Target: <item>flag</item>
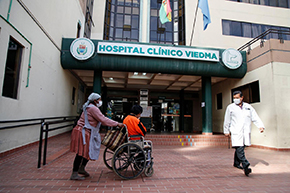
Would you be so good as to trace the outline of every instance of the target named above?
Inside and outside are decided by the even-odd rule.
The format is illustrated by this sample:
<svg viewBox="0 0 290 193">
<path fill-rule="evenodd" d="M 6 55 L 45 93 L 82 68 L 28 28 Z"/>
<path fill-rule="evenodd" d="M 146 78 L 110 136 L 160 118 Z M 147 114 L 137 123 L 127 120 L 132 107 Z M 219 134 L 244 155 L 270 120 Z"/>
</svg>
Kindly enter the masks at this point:
<svg viewBox="0 0 290 193">
<path fill-rule="evenodd" d="M 162 0 L 162 4 L 159 11 L 159 15 L 161 23 L 163 24 L 167 22 L 171 22 L 172 21 L 171 17 L 171 13 L 172 11 L 170 5 L 170 1 L 168 0 Z"/>
<path fill-rule="evenodd" d="M 203 17 L 204 30 L 206 30 L 207 27 L 210 22 L 211 24 L 210 14 L 208 4 L 208 0 L 199 0 L 199 2 L 198 7 L 202 10 L 203 16 Z"/>
</svg>

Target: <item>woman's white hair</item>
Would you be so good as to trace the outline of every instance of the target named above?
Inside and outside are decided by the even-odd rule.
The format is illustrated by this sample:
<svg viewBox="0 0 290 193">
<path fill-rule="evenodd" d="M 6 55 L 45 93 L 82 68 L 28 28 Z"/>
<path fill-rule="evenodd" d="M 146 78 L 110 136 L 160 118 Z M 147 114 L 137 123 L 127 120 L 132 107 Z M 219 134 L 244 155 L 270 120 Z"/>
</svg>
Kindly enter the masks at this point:
<svg viewBox="0 0 290 193">
<path fill-rule="evenodd" d="M 102 97 L 98 94 L 96 93 L 91 93 L 88 98 L 87 102 L 83 105 L 83 110 L 84 112 L 90 103 L 91 102 L 95 101 L 93 100 L 97 100 Z"/>
</svg>

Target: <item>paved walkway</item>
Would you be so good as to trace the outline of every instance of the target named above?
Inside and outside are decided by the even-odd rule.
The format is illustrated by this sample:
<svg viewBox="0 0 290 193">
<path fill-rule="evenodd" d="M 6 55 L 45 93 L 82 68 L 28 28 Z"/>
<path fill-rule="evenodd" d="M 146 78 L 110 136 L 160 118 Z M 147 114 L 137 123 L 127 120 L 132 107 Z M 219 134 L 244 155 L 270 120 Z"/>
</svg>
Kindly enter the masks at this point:
<svg viewBox="0 0 290 193">
<path fill-rule="evenodd" d="M 105 166 L 100 155 L 100 160 L 88 163 L 87 170 L 91 175 L 83 181 L 73 181 L 69 180 L 71 173 L 74 153 L 67 153 L 37 170 L 37 163 L 38 145 L 31 146 L 9 155 L 0 158 L 0 192 L 58 192 L 69 193 L 73 192 L 124 193 L 157 193 L 162 192 L 166 193 L 215 192 L 249 192 L 262 193 L 271 192 L 275 193 L 282 192 L 290 192 L 290 152 L 281 152 L 252 148 L 246 148 L 246 155 L 251 164 L 253 172 L 249 177 L 245 177 L 242 170 L 237 169 L 232 166 L 234 150 L 226 148 L 204 147 L 154 146 L 153 152 L 154 162 L 154 173 L 152 177 L 139 176 L 136 180 L 122 180 Z M 52 138 L 48 143 L 52 153 L 56 147 L 60 150 L 68 147 L 69 141 L 69 135 Z M 104 149 L 102 146 L 101 155 Z M 56 154 L 48 156 L 50 158 Z"/>
</svg>

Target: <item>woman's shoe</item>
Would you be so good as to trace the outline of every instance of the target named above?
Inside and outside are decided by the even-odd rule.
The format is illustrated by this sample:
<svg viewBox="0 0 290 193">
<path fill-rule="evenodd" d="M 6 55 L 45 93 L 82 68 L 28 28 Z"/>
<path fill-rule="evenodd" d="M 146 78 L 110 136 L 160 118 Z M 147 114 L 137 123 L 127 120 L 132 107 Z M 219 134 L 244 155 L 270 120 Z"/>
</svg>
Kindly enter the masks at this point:
<svg viewBox="0 0 290 193">
<path fill-rule="evenodd" d="M 85 178 L 81 176 L 78 175 L 78 172 L 74 172 L 73 170 L 71 177 L 70 176 L 70 180 L 84 180 Z"/>
<path fill-rule="evenodd" d="M 85 167 L 82 165 L 81 165 L 78 171 L 78 174 L 82 174 L 84 177 L 88 177 L 91 175 L 89 173 L 85 171 Z"/>
</svg>

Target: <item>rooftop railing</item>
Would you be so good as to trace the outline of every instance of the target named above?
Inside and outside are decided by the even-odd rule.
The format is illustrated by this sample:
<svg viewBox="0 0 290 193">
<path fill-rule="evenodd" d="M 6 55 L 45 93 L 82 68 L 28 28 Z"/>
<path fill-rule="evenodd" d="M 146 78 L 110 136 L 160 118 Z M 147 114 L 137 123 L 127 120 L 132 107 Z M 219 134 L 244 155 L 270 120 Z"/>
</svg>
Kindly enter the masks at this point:
<svg viewBox="0 0 290 193">
<path fill-rule="evenodd" d="M 247 52 L 249 53 L 251 49 L 251 45 L 252 45 L 257 42 L 260 41 L 260 47 L 263 47 L 266 39 L 274 38 L 275 39 L 279 39 L 280 41 L 280 43 L 284 43 L 284 40 L 290 40 L 290 31 L 288 30 L 273 29 L 269 29 L 251 40 L 239 48 L 237 49 L 240 51 L 241 51 L 247 48 L 248 49 Z"/>
</svg>

